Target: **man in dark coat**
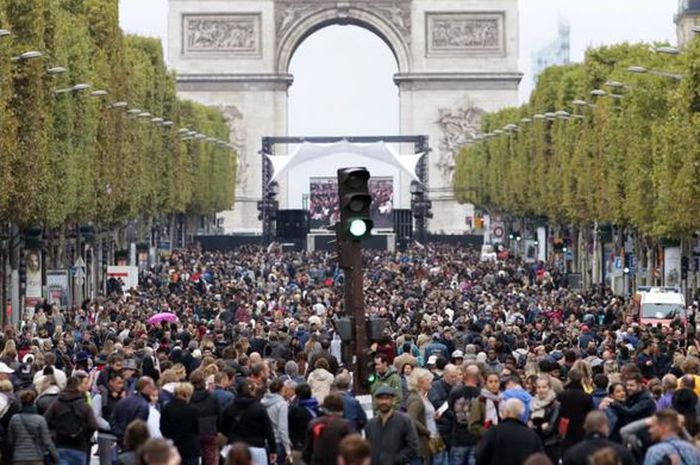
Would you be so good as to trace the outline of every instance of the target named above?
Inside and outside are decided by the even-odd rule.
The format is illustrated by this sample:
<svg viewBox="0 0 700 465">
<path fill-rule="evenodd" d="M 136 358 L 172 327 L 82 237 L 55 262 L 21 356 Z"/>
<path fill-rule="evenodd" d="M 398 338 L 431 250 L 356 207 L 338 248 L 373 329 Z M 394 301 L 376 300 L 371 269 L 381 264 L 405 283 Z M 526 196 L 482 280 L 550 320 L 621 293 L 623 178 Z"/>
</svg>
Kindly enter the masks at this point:
<svg viewBox="0 0 700 465">
<path fill-rule="evenodd" d="M 85 395 L 90 389 L 90 379 L 86 372 L 77 371 L 67 381 L 65 390 L 59 394 L 58 398 L 47 410 L 44 415 L 49 428 L 55 435 L 55 445 L 57 449 L 60 461 L 73 465 L 86 465 L 90 448 L 90 438 L 99 426 L 92 409 L 85 401 Z"/>
<path fill-rule="evenodd" d="M 144 421 L 148 421 L 150 397 L 157 391 L 154 381 L 149 377 L 144 376 L 139 379 L 136 384 L 136 393 L 129 396 L 121 400 L 114 406 L 110 423 L 112 431 L 118 438 L 118 443 L 122 444 L 124 434 L 128 425 L 137 418 Z"/>
<path fill-rule="evenodd" d="M 487 431 L 477 446 L 476 453 L 476 465 L 522 465 L 529 456 L 538 452 L 544 452 L 544 448 L 537 434 L 526 426 L 520 419 L 525 407 L 521 400 L 514 397 L 504 402 L 502 409 L 503 420 L 496 426 Z"/>
<path fill-rule="evenodd" d="M 558 397 L 560 404 L 560 421 L 559 430 L 564 436 L 562 444 L 562 450 L 565 451 L 570 447 L 582 440 L 584 436 L 583 423 L 587 414 L 594 409 L 593 398 L 584 391 L 582 384 L 582 374 L 576 369 L 571 369 L 568 374 L 568 383 L 565 389 Z"/>
<path fill-rule="evenodd" d="M 563 465 L 588 465 L 589 458 L 597 451 L 604 448 L 611 448 L 613 449 L 623 465 L 636 465 L 636 462 L 630 451 L 618 443 L 608 440 L 609 432 L 609 425 L 605 413 L 601 411 L 590 411 L 586 417 L 584 424 L 584 428 L 586 435 L 585 439 L 570 448 L 563 457 Z"/>
<path fill-rule="evenodd" d="M 619 426 L 622 427 L 634 421 L 649 417 L 655 413 L 656 409 L 656 404 L 650 392 L 643 386 L 641 373 L 635 373 L 627 376 L 624 381 L 627 394 L 627 401 L 624 403 L 617 401 L 612 403 L 610 406 L 617 414 L 619 418 Z"/>
<path fill-rule="evenodd" d="M 380 386 L 374 393 L 378 414 L 368 422 L 365 430 L 366 436 L 372 446 L 371 465 L 405 465 L 418 455 L 418 437 L 412 420 L 407 416 L 399 412 L 394 411 L 393 407 L 395 392 L 390 386 Z"/>
</svg>

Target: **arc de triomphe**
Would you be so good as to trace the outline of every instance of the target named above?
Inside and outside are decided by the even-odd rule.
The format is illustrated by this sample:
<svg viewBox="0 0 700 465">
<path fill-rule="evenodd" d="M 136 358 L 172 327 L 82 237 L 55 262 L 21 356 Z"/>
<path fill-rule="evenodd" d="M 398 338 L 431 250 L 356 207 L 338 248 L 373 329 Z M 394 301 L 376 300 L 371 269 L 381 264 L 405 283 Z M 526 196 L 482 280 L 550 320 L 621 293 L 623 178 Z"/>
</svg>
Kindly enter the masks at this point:
<svg viewBox="0 0 700 465">
<path fill-rule="evenodd" d="M 232 140 L 239 152 L 239 166 L 234 211 L 223 213 L 225 232 L 260 232 L 261 224 L 257 219 L 257 203 L 261 198 L 261 157 L 258 152 L 262 136 L 287 135 L 287 92 L 294 79 L 287 71 L 295 49 L 312 33 L 330 24 L 354 24 L 372 31 L 385 41 L 396 57 L 399 71 L 394 77 L 399 93 L 401 135 L 429 135 L 432 150 L 429 160 L 429 189 L 435 217 L 428 224 L 432 232 L 463 233 L 465 216 L 470 214 L 469 207 L 456 204 L 450 187 L 454 152 L 477 132 L 480 114 L 517 103 L 517 89 L 522 75 L 518 71 L 518 0 L 169 0 L 169 63 L 178 73 L 177 82 L 180 96 L 222 109 L 229 118 Z"/>
</svg>

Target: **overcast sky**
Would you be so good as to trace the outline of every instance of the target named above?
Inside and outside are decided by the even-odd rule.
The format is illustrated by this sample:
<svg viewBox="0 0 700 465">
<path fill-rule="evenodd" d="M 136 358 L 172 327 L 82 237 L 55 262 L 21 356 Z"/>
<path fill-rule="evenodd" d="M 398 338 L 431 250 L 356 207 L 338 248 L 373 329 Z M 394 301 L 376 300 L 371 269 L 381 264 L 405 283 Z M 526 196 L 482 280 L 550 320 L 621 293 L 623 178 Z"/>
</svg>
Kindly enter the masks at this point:
<svg viewBox="0 0 700 465">
<path fill-rule="evenodd" d="M 398 94 L 391 77 L 397 70 L 394 58 L 387 46 L 372 33 L 353 26 L 332 26 L 314 33 L 299 48 L 292 59 L 290 71 L 295 77 L 295 84 L 290 88 L 289 131 L 292 135 L 391 134 L 398 132 Z M 678 0 L 520 0 L 520 69 L 526 75 L 520 90 L 520 101 L 526 100 L 532 88 L 531 64 L 532 53 L 556 38 L 560 17 L 571 25 L 571 59 L 581 61 L 587 47 L 629 41 L 664 41 L 676 43 L 674 17 Z M 120 0 L 122 28 L 127 32 L 160 37 L 167 41 L 167 0 Z"/>
</svg>

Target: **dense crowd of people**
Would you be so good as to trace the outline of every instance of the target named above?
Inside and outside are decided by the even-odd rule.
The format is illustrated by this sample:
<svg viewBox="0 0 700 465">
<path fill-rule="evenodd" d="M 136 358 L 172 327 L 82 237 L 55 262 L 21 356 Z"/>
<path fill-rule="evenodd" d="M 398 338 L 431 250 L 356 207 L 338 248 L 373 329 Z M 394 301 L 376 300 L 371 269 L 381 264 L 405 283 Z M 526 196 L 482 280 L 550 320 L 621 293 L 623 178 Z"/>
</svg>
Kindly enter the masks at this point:
<svg viewBox="0 0 700 465">
<path fill-rule="evenodd" d="M 330 254 L 248 247 L 225 253 L 191 250 L 174 252 L 140 276 L 139 289 L 122 289 L 112 282 L 110 295 L 84 302 L 80 308 L 65 310 L 44 303 L 17 328 L 6 327 L 0 346 L 0 457 L 1 463 L 83 465 L 94 459 L 101 465 L 219 465 L 281 465 L 287 463 L 314 465 L 504 465 L 588 464 L 595 465 L 669 464 L 700 465 L 699 432 L 700 357 L 693 319 L 697 304 L 691 305 L 688 323 L 677 319 L 668 327 L 638 325 L 625 300 L 600 287 L 585 291 L 568 290 L 555 266 L 512 259 L 482 262 L 477 251 L 454 246 L 432 245 L 394 253 L 370 251 L 364 252 L 366 313 L 386 320 L 384 335 L 369 347 L 373 376 L 359 381 L 343 358 L 344 344 L 334 329 L 334 319 L 342 313 L 342 272 Z M 370 392 L 367 402 L 355 390 L 356 381 Z"/>
</svg>

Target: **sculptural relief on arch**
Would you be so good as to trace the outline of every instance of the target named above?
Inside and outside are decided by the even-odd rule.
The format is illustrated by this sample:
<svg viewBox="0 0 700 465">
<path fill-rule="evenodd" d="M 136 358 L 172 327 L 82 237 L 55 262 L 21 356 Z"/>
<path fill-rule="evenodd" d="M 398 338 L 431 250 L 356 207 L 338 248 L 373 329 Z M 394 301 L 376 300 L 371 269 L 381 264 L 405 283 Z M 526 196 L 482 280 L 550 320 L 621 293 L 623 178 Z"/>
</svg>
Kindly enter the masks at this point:
<svg viewBox="0 0 700 465">
<path fill-rule="evenodd" d="M 399 72 L 393 78 L 399 89 L 400 113 L 400 131 L 402 135 L 428 135 L 432 151 L 429 155 L 428 188 L 433 204 L 434 217 L 427 225 L 432 232 L 463 233 L 465 228 L 464 216 L 471 215 L 470 206 L 457 204 L 450 189 L 455 151 L 470 140 L 468 134 L 478 129 L 478 120 L 482 113 L 517 104 L 517 90 L 521 75 L 518 70 L 518 1 L 514 0 L 246 0 L 224 2 L 217 0 L 169 0 L 169 63 L 178 73 L 179 96 L 224 109 L 229 121 L 232 141 L 240 153 L 235 206 L 221 215 L 226 233 L 256 233 L 262 231 L 256 206 L 262 195 L 260 141 L 263 136 L 287 136 L 287 94 L 294 77 L 288 73 L 290 60 L 299 44 L 314 31 L 331 24 L 351 24 L 363 27 L 380 36 L 396 57 Z"/>
</svg>

